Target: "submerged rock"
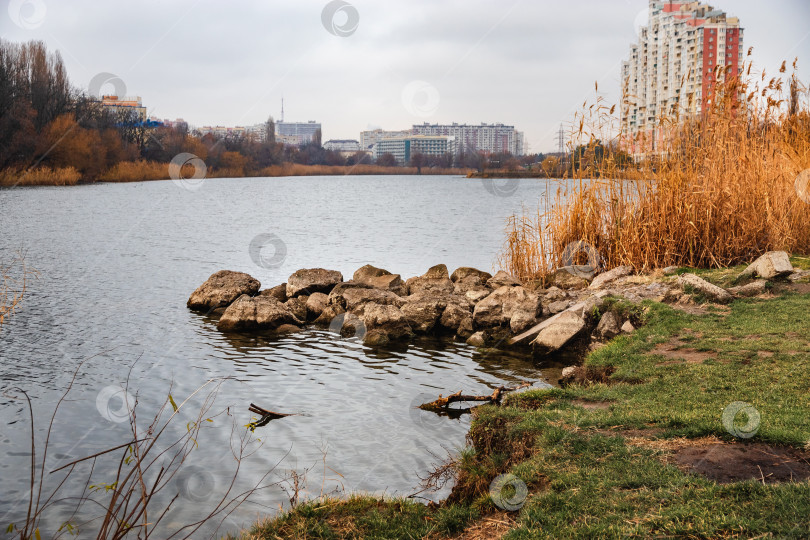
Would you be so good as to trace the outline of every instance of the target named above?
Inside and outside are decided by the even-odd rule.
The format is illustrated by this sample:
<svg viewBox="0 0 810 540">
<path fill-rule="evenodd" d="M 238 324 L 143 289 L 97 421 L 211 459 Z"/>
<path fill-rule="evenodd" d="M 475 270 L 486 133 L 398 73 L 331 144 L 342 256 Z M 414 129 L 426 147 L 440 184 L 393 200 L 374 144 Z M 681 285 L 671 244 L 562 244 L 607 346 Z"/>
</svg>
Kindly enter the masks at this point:
<svg viewBox="0 0 810 540">
<path fill-rule="evenodd" d="M 246 273 L 226 270 L 222 270 L 213 274 L 191 294 L 187 302 L 187 308 L 198 311 L 205 311 L 228 306 L 242 295 L 253 296 L 257 294 L 261 285 L 259 281 Z"/>
</svg>

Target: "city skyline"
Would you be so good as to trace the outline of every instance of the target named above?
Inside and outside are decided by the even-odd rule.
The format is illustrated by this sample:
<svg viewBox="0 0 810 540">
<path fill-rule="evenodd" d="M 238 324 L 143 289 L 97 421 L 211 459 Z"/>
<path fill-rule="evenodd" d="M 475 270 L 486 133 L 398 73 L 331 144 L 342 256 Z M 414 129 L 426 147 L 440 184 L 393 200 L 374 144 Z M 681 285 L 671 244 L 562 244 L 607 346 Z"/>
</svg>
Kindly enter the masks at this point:
<svg viewBox="0 0 810 540">
<path fill-rule="evenodd" d="M 594 81 L 610 104 L 618 102 L 620 62 L 626 59 L 629 44 L 637 40 L 636 27 L 645 20 L 647 0 L 608 3 L 583 0 L 572 7 L 551 1 L 529 5 L 519 2 L 501 7 L 486 3 L 387 3 L 383 6 L 365 2 L 253 3 L 237 7 L 201 2 L 181 2 L 167 6 L 144 5 L 122 17 L 114 2 L 96 6 L 82 0 L 69 6 L 41 0 L 11 1 L 2 17 L 2 36 L 11 41 L 40 39 L 63 56 L 72 84 L 87 90 L 96 74 L 112 73 L 124 83 L 127 95 L 140 95 L 151 117 L 182 118 L 194 126 L 249 126 L 280 115 L 281 97 L 285 100 L 286 121 L 318 120 L 323 126 L 323 139 L 355 139 L 361 131 L 377 128 L 396 130 L 423 123 L 504 123 L 524 131 L 529 152 L 554 152 L 559 125 L 569 121 L 584 101 L 594 99 Z M 754 46 L 755 71 L 764 67 L 774 76 L 781 62 L 799 56 L 799 77 L 807 82 L 810 40 L 802 24 L 810 13 L 807 3 L 787 0 L 767 5 L 749 0 L 711 3 L 739 18 L 745 31 L 745 47 Z"/>
</svg>

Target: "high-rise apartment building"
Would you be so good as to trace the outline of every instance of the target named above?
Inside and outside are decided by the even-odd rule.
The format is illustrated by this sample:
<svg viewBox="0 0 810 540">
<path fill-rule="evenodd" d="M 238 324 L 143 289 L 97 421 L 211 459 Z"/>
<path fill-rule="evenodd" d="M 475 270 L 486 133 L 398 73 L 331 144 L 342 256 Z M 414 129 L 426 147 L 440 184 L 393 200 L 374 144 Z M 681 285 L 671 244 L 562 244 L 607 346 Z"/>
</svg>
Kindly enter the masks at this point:
<svg viewBox="0 0 810 540">
<path fill-rule="evenodd" d="M 711 106 L 717 83 L 725 78 L 737 76 L 743 69 L 743 32 L 738 19 L 705 3 L 695 1 L 649 0 L 649 21 L 639 29 L 639 42 L 631 45 L 629 59 L 622 63 L 621 74 L 624 96 L 620 107 L 624 148 L 636 156 L 658 150 L 663 140 L 663 132 L 659 126 L 661 117 L 671 117 L 677 112 L 682 115 L 698 115 Z"/>
<path fill-rule="evenodd" d="M 316 133 L 321 130 L 321 124 L 315 121 L 303 122 L 285 122 L 281 121 L 275 123 L 275 128 L 276 140 L 285 144 L 300 145 L 310 143 L 315 139 Z"/>
<path fill-rule="evenodd" d="M 492 153 L 507 152 L 517 156 L 524 154 L 524 140 L 523 133 L 516 131 L 514 127 L 498 123 L 492 124 L 469 125 L 465 124 L 433 124 L 425 123 L 420 125 L 413 125 L 413 134 L 418 135 L 447 136 L 450 141 L 449 151 L 455 154 L 463 152 L 488 152 Z"/>
</svg>

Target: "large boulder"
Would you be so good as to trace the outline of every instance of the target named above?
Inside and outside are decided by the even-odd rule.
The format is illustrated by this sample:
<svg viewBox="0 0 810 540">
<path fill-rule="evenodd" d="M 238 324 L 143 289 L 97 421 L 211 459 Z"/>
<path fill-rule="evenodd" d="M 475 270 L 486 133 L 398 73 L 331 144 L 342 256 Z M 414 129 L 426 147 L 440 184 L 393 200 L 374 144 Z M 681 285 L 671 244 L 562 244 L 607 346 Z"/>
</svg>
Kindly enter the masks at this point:
<svg viewBox="0 0 810 540">
<path fill-rule="evenodd" d="M 770 251 L 762 255 L 746 268 L 742 273 L 743 276 L 757 276 L 766 279 L 770 279 L 788 275 L 794 272 L 788 253 L 784 251 Z"/>
<path fill-rule="evenodd" d="M 690 287 L 695 291 L 702 294 L 711 300 L 720 303 L 728 303 L 734 298 L 729 292 L 722 288 L 710 283 L 695 275 L 696 274 L 687 273 L 680 276 L 677 281 L 682 288 Z"/>
<path fill-rule="evenodd" d="M 472 330 L 472 313 L 469 306 L 464 306 L 460 303 L 456 302 L 450 302 L 444 309 L 439 320 L 439 325 L 443 330 L 455 332 L 457 334 L 465 334 L 464 328 L 469 324 L 469 329 Z"/>
<path fill-rule="evenodd" d="M 603 287 L 607 284 L 623 277 L 630 275 L 633 271 L 633 267 L 628 265 L 620 266 L 598 275 L 593 279 L 588 287 L 590 289 L 599 289 Z"/>
<path fill-rule="evenodd" d="M 532 343 L 536 351 L 547 354 L 558 350 L 567 343 L 585 328 L 586 324 L 584 319 L 575 313 L 569 311 L 565 311 L 552 318 L 554 319 L 551 323 L 546 325 L 537 335 Z"/>
<path fill-rule="evenodd" d="M 443 263 L 430 268 L 426 273 L 421 276 L 411 278 L 406 281 L 406 286 L 407 294 L 411 295 L 423 292 L 429 292 L 443 294 L 448 294 L 454 292 L 454 286 L 452 281 L 450 280 L 447 268 Z"/>
<path fill-rule="evenodd" d="M 378 289 L 357 287 L 347 288 L 341 287 L 337 292 L 333 291 L 329 296 L 329 303 L 341 305 L 346 310 L 352 312 L 358 312 L 362 310 L 364 305 L 370 303 L 389 305 L 393 305 L 400 308 L 405 302 L 402 298 L 391 291 Z"/>
<path fill-rule="evenodd" d="M 428 293 L 420 293 L 406 298 L 406 302 L 402 307 L 402 311 L 408 319 L 413 330 L 418 333 L 429 333 L 437 329 L 456 330 L 464 318 L 471 316 L 471 304 L 461 297 L 449 295 L 439 295 Z"/>
<path fill-rule="evenodd" d="M 492 277 L 485 282 L 490 288 L 495 289 L 504 286 L 520 286 L 521 284 L 515 277 L 502 270 L 500 270 Z"/>
<path fill-rule="evenodd" d="M 405 284 L 399 274 L 393 274 L 386 270 L 369 265 L 366 265 L 356 270 L 351 281 L 366 285 L 375 288 L 391 291 L 400 296 L 407 294 Z"/>
<path fill-rule="evenodd" d="M 447 305 L 440 297 L 423 293 L 408 297 L 408 302 L 402 306 L 402 312 L 405 316 L 414 332 L 424 334 L 429 333 L 433 331 Z"/>
<path fill-rule="evenodd" d="M 510 343 L 517 343 L 532 337 L 536 336 L 548 327 L 561 321 L 569 320 L 573 314 L 578 319 L 585 320 L 593 311 L 595 307 L 600 308 L 604 305 L 605 299 L 608 295 L 608 291 L 600 291 L 589 295 L 567 309 L 543 321 L 514 337 L 510 341 Z"/>
<path fill-rule="evenodd" d="M 413 334 L 407 318 L 399 308 L 392 305 L 372 304 L 366 305 L 360 317 L 366 328 L 366 336 L 371 333 L 374 333 L 371 339 L 376 339 L 375 336 L 381 333 L 385 334 L 387 338 L 392 340 L 410 338 Z"/>
<path fill-rule="evenodd" d="M 187 302 L 187 307 L 197 311 L 205 311 L 228 306 L 242 295 L 253 296 L 257 294 L 261 285 L 259 281 L 246 273 L 226 270 L 222 270 L 213 274 L 191 294 Z"/>
<path fill-rule="evenodd" d="M 455 283 L 472 278 L 483 284 L 493 276 L 486 272 L 470 267 L 460 267 L 455 270 L 449 278 Z"/>
<path fill-rule="evenodd" d="M 227 308 L 218 322 L 218 330 L 226 332 L 240 332 L 270 330 L 276 329 L 282 325 L 293 325 L 297 326 L 304 324 L 285 305 L 273 297 L 263 296 L 252 297 L 247 295 L 242 295 Z"/>
<path fill-rule="evenodd" d="M 315 292 L 329 293 L 337 284 L 343 282 L 343 276 L 339 271 L 323 269 L 324 268 L 315 268 L 313 269 L 301 269 L 292 274 L 287 281 L 286 290 L 287 297 L 291 298 L 300 295 L 310 295 Z"/>
<path fill-rule="evenodd" d="M 504 285 L 497 289 L 484 299 L 476 304 L 473 314 L 474 323 L 476 327 L 481 328 L 508 325 L 515 314 L 519 312 L 532 317 L 538 317 L 542 312 L 541 300 L 539 296 L 526 290 L 520 286 L 514 286 Z"/>
</svg>

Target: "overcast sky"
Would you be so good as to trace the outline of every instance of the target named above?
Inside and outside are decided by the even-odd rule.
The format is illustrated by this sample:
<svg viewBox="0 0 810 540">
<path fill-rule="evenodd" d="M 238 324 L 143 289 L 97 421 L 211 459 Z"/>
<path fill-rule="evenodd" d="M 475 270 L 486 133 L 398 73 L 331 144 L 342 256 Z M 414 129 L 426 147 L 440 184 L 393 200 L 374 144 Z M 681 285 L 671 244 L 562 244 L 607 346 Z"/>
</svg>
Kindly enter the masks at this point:
<svg viewBox="0 0 810 540">
<path fill-rule="evenodd" d="M 140 95 L 151 114 L 163 118 L 182 118 L 194 125 L 251 125 L 279 115 L 283 95 L 287 121 L 316 120 L 322 122 L 324 139 L 356 138 L 367 128 L 404 129 L 421 122 L 458 123 L 503 122 L 525 132 L 531 152 L 555 151 L 558 125 L 569 120 L 584 100 L 594 98 L 594 81 L 611 104 L 619 95 L 619 67 L 636 35 L 634 26 L 649 3 L 645 0 L 525 0 L 521 1 L 429 0 L 354 0 L 335 4 L 324 0 L 250 1 L 176 0 L 170 1 L 4 0 L 7 9 L 0 13 L 1 37 L 15 41 L 39 39 L 62 54 L 73 84 L 87 89 L 96 74 L 114 73 L 125 83 L 128 95 Z M 713 5 L 741 18 L 745 47 L 754 46 L 756 65 L 774 73 L 783 59 L 800 58 L 799 75 L 806 83 L 810 78 L 810 0 L 720 0 Z"/>
</svg>

